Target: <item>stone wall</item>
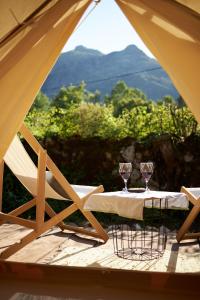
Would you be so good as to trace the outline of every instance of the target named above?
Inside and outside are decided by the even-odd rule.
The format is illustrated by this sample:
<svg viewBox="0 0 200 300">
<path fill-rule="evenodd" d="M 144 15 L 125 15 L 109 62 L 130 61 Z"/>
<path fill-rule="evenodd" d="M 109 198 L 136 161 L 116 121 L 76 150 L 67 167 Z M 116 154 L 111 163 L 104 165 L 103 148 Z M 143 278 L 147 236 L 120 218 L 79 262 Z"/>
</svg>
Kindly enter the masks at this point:
<svg viewBox="0 0 200 300">
<path fill-rule="evenodd" d="M 50 155 L 62 171 L 69 181 L 75 184 L 87 184 L 92 185 L 103 184 L 106 190 L 117 190 L 123 188 L 123 183 L 118 172 L 118 166 L 119 162 L 132 162 L 133 166 L 133 171 L 129 183 L 129 187 L 139 187 L 144 186 L 139 169 L 139 165 L 141 161 L 153 161 L 155 165 L 154 173 L 150 182 L 150 188 L 155 189 L 173 191 L 179 191 L 181 185 L 190 186 L 200 186 L 200 137 L 196 136 L 191 136 L 184 141 L 177 140 L 167 135 L 157 137 L 153 137 L 143 142 L 138 142 L 131 139 L 130 138 L 118 141 L 106 140 L 102 140 L 97 138 L 80 140 L 79 138 L 72 138 L 67 140 L 63 140 L 55 138 L 47 139 L 42 142 Z"/>
</svg>

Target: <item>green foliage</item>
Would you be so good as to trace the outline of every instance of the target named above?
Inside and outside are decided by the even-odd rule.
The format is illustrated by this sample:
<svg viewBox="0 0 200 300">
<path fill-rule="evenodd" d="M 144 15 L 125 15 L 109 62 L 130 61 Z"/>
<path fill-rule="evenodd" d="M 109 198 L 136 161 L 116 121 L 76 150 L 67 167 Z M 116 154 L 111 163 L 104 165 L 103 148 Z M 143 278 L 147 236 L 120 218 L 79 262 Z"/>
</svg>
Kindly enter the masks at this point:
<svg viewBox="0 0 200 300">
<path fill-rule="evenodd" d="M 50 136 L 55 135 L 59 132 L 60 128 L 60 114 L 58 113 L 58 109 L 51 107 L 48 111 L 34 110 L 30 111 L 26 118 L 25 122 L 27 123 L 30 129 L 34 135 L 40 138 L 42 138 Z"/>
<path fill-rule="evenodd" d="M 178 95 L 180 96 L 176 99 L 178 106 L 178 107 L 182 107 L 186 106 L 185 102 L 181 95 Z"/>
<path fill-rule="evenodd" d="M 100 101 L 100 93 L 101 92 L 97 91 L 94 93 L 90 92 L 85 89 L 85 83 L 81 82 L 79 86 L 71 85 L 67 87 L 62 87 L 59 92 L 57 96 L 56 95 L 52 101 L 51 106 L 58 108 L 68 109 L 73 106 L 77 106 L 82 104 L 83 103 L 87 102 L 96 103 Z"/>
<path fill-rule="evenodd" d="M 114 116 L 119 117 L 125 109 L 129 110 L 129 111 L 135 107 L 140 106 L 147 105 L 148 103 L 145 94 L 141 91 L 139 89 L 133 88 L 128 87 L 124 81 L 119 81 L 113 89 L 110 96 L 105 97 L 105 103 L 108 104 L 112 104 L 114 109 Z"/>
<path fill-rule="evenodd" d="M 47 96 L 40 91 L 37 95 L 32 106 L 30 110 L 32 111 L 33 110 L 39 110 L 44 111 L 48 110 L 50 104 L 49 99 Z"/>
<path fill-rule="evenodd" d="M 106 96 L 103 104 L 99 104 L 100 94 L 98 91 L 93 93 L 86 90 L 84 81 L 78 86 L 71 86 L 61 89 L 57 96 L 53 99 L 50 107 L 47 111 L 45 106 L 40 105 L 36 103 L 42 103 L 45 96 L 39 93 L 35 104 L 35 108 L 30 111 L 26 119 L 28 125 L 36 137 L 43 138 L 53 136 L 58 136 L 64 138 L 75 136 L 79 136 L 82 138 L 96 137 L 119 140 L 127 137 L 131 137 L 137 140 L 143 139 L 153 135 L 157 136 L 167 134 L 182 140 L 193 134 L 199 133 L 199 128 L 197 123 L 190 111 L 184 104 L 183 98 L 180 98 L 178 103 L 170 96 L 166 96 L 156 103 L 146 98 L 145 94 L 140 90 L 128 87 L 123 81 L 119 81 L 113 89 L 110 95 Z"/>
<path fill-rule="evenodd" d="M 103 106 L 96 104 L 83 103 L 78 107 L 71 112 L 71 126 L 76 130 L 76 134 L 84 138 L 93 137 L 97 136 L 103 138 L 118 138 L 121 134 L 120 130 L 120 126 L 121 120 L 114 117 L 112 113 L 112 108 L 110 107 Z M 64 122 L 65 129 L 64 127 L 64 132 L 67 132 L 68 127 Z M 68 125 L 68 121 L 67 124 Z"/>
<path fill-rule="evenodd" d="M 198 124 L 196 120 L 194 118 L 192 114 L 188 109 L 189 108 L 185 107 L 178 108 L 177 105 L 170 105 L 170 111 L 175 132 L 176 135 L 181 137 L 186 138 L 186 137 L 196 133 Z"/>
</svg>

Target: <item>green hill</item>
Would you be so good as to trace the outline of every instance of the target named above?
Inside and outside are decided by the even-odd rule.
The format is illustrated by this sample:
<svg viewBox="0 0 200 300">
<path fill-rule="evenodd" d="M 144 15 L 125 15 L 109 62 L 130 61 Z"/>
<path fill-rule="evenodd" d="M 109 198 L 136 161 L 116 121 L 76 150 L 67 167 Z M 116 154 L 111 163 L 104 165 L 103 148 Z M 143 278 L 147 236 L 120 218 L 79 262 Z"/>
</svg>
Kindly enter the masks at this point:
<svg viewBox="0 0 200 300">
<path fill-rule="evenodd" d="M 117 81 L 123 80 L 131 87 L 139 88 L 150 98 L 156 100 L 166 95 L 179 96 L 171 81 L 166 73 L 160 66 L 156 60 L 149 57 L 134 45 L 131 45 L 121 51 L 113 52 L 106 55 L 98 51 L 81 46 L 77 46 L 74 50 L 61 54 L 57 62 L 49 75 L 42 88 L 42 90 L 47 96 L 52 97 L 57 94 L 62 86 L 67 86 L 71 84 L 77 85 L 84 80 L 87 85 L 87 89 L 92 91 L 99 90 L 102 95 L 108 94 Z"/>
</svg>

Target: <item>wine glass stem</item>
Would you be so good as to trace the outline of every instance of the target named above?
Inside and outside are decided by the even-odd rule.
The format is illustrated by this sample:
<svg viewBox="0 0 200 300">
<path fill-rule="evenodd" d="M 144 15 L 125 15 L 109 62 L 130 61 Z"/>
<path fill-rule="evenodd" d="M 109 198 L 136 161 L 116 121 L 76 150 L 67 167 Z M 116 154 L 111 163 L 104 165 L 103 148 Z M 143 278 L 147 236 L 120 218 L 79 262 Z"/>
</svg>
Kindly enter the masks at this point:
<svg viewBox="0 0 200 300">
<path fill-rule="evenodd" d="M 148 191 L 148 180 L 145 180 L 146 187 L 145 190 Z"/>
<path fill-rule="evenodd" d="M 128 191 L 127 186 L 127 181 L 128 180 L 124 179 L 125 189 L 123 189 L 127 192 Z"/>
</svg>

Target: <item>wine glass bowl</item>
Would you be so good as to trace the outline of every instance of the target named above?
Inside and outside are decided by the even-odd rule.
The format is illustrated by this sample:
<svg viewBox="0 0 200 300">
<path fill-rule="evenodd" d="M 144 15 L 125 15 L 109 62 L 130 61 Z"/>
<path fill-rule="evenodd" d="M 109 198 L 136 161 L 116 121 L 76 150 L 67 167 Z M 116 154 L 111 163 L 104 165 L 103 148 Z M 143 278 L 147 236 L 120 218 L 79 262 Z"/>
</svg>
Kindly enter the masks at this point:
<svg viewBox="0 0 200 300">
<path fill-rule="evenodd" d="M 125 192 L 128 192 L 127 185 L 127 183 L 132 171 L 132 164 L 130 163 L 119 163 L 119 173 L 121 176 L 124 182 L 125 186 L 125 188 L 123 188 L 124 193 Z"/>
<path fill-rule="evenodd" d="M 153 162 L 141 162 L 140 165 L 140 171 L 145 182 L 146 186 L 145 190 L 147 191 L 149 190 L 148 185 L 148 183 L 153 173 L 154 167 L 154 166 Z"/>
</svg>

